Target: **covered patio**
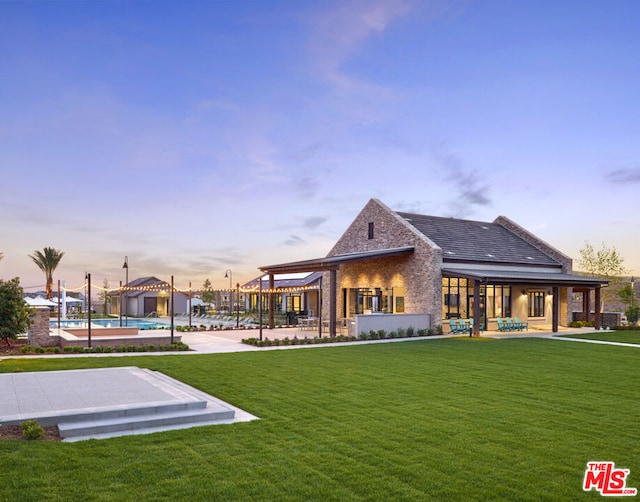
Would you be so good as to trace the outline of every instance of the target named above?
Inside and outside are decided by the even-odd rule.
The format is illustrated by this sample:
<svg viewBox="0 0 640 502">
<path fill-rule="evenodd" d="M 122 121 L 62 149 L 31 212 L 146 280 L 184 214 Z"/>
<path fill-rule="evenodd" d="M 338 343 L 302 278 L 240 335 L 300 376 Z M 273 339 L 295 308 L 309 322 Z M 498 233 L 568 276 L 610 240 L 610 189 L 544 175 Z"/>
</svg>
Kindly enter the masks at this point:
<svg viewBox="0 0 640 502">
<path fill-rule="evenodd" d="M 561 316 L 560 307 L 561 303 L 566 306 L 567 302 L 560 302 L 561 296 L 567 297 L 569 288 L 585 293 L 587 312 L 590 292 L 594 291 L 596 305 L 600 304 L 601 287 L 608 285 L 608 281 L 598 278 L 575 275 L 570 273 L 516 270 L 508 270 L 500 267 L 488 268 L 471 268 L 467 269 L 456 266 L 442 266 L 442 278 L 459 279 L 467 279 L 472 285 L 472 299 L 481 298 L 481 288 L 489 286 L 505 286 L 511 288 L 511 295 L 526 297 L 530 291 L 545 291 L 551 298 L 551 332 L 557 333 Z M 473 319 L 473 335 L 479 337 L 482 319 L 484 315 L 482 302 L 473 300 L 471 312 Z M 601 318 L 596 314 L 594 322 L 596 331 L 601 328 Z"/>
</svg>

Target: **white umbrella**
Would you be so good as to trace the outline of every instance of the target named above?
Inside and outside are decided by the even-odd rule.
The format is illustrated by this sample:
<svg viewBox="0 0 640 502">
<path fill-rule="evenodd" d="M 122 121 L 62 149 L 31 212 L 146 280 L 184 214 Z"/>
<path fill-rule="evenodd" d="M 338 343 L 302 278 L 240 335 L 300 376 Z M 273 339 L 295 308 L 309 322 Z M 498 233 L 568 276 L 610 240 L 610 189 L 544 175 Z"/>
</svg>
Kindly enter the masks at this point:
<svg viewBox="0 0 640 502">
<path fill-rule="evenodd" d="M 39 296 L 35 298 L 26 297 L 25 300 L 30 306 L 40 306 L 53 307 L 57 305 L 57 304 L 45 298 Z"/>
</svg>

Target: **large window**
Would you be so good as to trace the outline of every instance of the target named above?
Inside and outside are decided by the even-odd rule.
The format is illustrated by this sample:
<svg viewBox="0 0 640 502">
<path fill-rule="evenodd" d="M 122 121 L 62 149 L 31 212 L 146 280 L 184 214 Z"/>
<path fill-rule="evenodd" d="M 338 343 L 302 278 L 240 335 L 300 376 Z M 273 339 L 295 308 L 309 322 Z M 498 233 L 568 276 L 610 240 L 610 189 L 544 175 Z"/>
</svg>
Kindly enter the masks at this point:
<svg viewBox="0 0 640 502">
<path fill-rule="evenodd" d="M 528 317 L 545 317 L 545 291 L 528 291 Z"/>
<path fill-rule="evenodd" d="M 358 314 L 366 314 L 378 312 L 389 313 L 393 313 L 394 303 L 393 288 L 353 288 L 344 291 L 344 301 L 345 305 L 349 304 L 349 317 Z"/>
<path fill-rule="evenodd" d="M 443 318 L 464 318 L 468 317 L 468 298 L 469 294 L 468 287 L 468 281 L 464 278 L 443 278 L 442 296 L 443 314 Z"/>
<path fill-rule="evenodd" d="M 443 278 L 442 287 L 442 294 L 443 318 L 468 318 L 473 316 L 473 307 L 474 303 L 472 283 L 464 278 Z M 480 310 L 482 318 L 511 317 L 511 287 L 503 285 L 481 285 L 480 290 Z"/>
<path fill-rule="evenodd" d="M 488 318 L 503 317 L 511 317 L 511 295 L 509 286 L 497 285 L 488 285 L 486 288 L 486 315 Z"/>
<path fill-rule="evenodd" d="M 296 294 L 292 293 L 287 296 L 287 305 L 286 309 L 289 313 L 289 311 L 294 311 L 300 313 L 302 306 L 302 294 Z"/>
</svg>

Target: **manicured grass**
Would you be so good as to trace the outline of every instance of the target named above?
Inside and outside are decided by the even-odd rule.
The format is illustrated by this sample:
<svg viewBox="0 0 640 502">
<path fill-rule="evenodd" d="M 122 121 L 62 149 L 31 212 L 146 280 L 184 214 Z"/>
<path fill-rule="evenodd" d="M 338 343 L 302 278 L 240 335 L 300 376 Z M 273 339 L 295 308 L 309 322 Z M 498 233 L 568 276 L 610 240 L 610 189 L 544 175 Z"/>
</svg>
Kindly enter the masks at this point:
<svg viewBox="0 0 640 502">
<path fill-rule="evenodd" d="M 580 489 L 587 461 L 610 461 L 631 470 L 626 486 L 640 488 L 640 436 L 637 425 L 640 412 L 640 351 L 630 348 L 542 339 L 472 339 L 466 338 L 343 347 L 192 356 L 182 355 L 41 360 L 27 359 L 0 362 L 1 372 L 135 365 L 160 370 L 242 408 L 262 419 L 253 422 L 75 443 L 1 441 L 0 499 L 16 501 L 75 500 L 469 500 L 599 500 L 601 495 Z"/>
<path fill-rule="evenodd" d="M 640 345 L 640 330 L 636 331 L 618 331 L 596 332 L 592 332 L 581 334 L 566 335 L 566 337 L 590 340 L 596 340 L 636 344 Z M 565 335 L 557 335 L 561 337 Z"/>
</svg>

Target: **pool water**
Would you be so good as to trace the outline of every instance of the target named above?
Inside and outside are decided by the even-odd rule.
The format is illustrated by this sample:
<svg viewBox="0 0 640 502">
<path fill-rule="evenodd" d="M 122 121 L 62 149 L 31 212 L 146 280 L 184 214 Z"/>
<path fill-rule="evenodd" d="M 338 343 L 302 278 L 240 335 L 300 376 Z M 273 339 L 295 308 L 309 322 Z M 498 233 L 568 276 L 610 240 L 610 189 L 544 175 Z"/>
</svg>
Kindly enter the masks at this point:
<svg viewBox="0 0 640 502">
<path fill-rule="evenodd" d="M 161 329 L 165 329 L 169 327 L 169 325 L 159 322 L 142 319 L 131 319 L 123 320 L 122 327 L 136 327 L 140 330 Z M 120 323 L 119 319 L 92 319 L 91 324 L 92 328 L 113 328 L 120 327 Z M 79 319 L 77 320 L 60 320 L 60 328 L 87 328 L 87 319 Z M 58 320 L 51 320 L 50 324 L 52 328 L 58 328 Z"/>
</svg>

